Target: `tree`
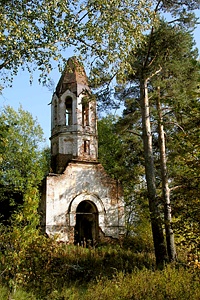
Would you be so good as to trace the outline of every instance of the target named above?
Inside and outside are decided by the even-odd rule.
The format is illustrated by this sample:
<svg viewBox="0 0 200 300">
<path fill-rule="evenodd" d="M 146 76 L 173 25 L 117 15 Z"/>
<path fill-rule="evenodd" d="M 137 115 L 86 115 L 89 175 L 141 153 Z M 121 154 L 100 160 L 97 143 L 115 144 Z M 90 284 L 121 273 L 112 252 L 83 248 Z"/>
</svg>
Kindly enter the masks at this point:
<svg viewBox="0 0 200 300">
<path fill-rule="evenodd" d="M 169 177 L 172 178 L 171 187 L 171 198 L 173 206 L 173 215 L 174 221 L 173 225 L 177 238 L 177 243 L 186 247 L 187 251 L 198 251 L 200 243 L 198 232 L 199 232 L 200 217 L 198 208 L 200 204 L 199 199 L 199 180 L 200 176 L 199 169 L 199 139 L 200 135 L 199 128 L 200 104 L 199 99 L 199 84 L 200 80 L 199 75 L 200 66 L 198 61 L 193 61 L 193 63 L 188 71 L 187 78 L 191 78 L 185 82 L 184 91 L 182 88 L 182 94 L 187 101 L 177 110 L 177 117 L 170 120 L 177 125 L 171 136 L 167 133 Z"/>
<path fill-rule="evenodd" d="M 124 124 L 123 118 L 112 115 L 108 115 L 98 121 L 98 133 L 99 159 L 102 164 L 110 175 L 123 184 L 126 199 L 127 198 L 133 195 L 133 189 L 135 185 L 138 185 L 142 182 L 141 177 L 143 174 L 144 169 L 140 162 L 142 150 L 140 146 L 141 137 L 128 130 L 126 124 Z M 133 149 L 135 150 L 133 154 Z"/>
<path fill-rule="evenodd" d="M 165 134 L 163 120 L 162 107 L 160 99 L 160 88 L 159 86 L 157 87 L 158 93 L 156 104 L 158 117 L 158 133 L 159 143 L 160 169 L 162 185 L 162 191 L 164 206 L 164 219 L 165 225 L 166 239 L 167 249 L 169 260 L 170 261 L 172 261 L 176 259 L 176 251 L 175 246 L 174 235 L 172 227 L 171 205 L 170 197 L 170 193 L 168 176 L 167 161 L 166 149 Z"/>
<path fill-rule="evenodd" d="M 148 93 L 149 93 L 149 82 L 152 82 L 152 78 L 155 78 L 163 70 L 163 64 L 166 68 L 166 56 L 169 62 L 173 55 L 173 51 L 178 49 L 174 47 L 174 40 L 176 44 L 179 39 L 175 38 L 175 31 L 173 32 L 174 36 L 170 35 L 170 30 L 166 31 L 164 39 L 163 40 L 164 28 L 161 23 L 160 27 L 152 28 L 150 35 L 142 42 L 138 45 L 138 49 L 133 50 L 132 59 L 129 60 L 130 68 L 127 72 L 129 80 L 133 80 L 139 87 L 139 92 L 138 94 L 140 98 L 139 102 L 140 104 L 142 116 L 142 131 L 144 150 L 145 163 L 147 186 L 149 198 L 149 205 L 152 221 L 152 229 L 157 263 L 162 265 L 165 259 L 165 253 L 164 238 L 162 230 L 162 223 L 160 219 L 159 204 L 159 200 L 156 189 L 156 176 L 154 164 L 154 158 L 152 136 L 150 105 Z M 167 185 L 167 179 L 165 171 L 166 168 L 165 163 L 165 156 L 161 156 L 163 180 L 163 194 L 166 205 L 165 221 L 167 234 L 168 254 L 170 259 L 175 259 L 175 255 L 173 237 L 170 224 L 171 220 L 169 201 L 169 193 Z M 160 127 L 160 143 L 161 141 L 161 136 L 163 137 L 162 127 Z M 173 28 L 179 28 L 177 25 Z"/>
<path fill-rule="evenodd" d="M 152 49 L 158 51 L 156 41 L 154 38 L 154 34 L 157 28 L 159 28 L 159 23 L 158 19 L 155 19 L 148 39 L 145 42 L 145 34 L 144 37 L 144 41 L 138 43 L 132 50 L 132 60 L 128 60 L 125 64 L 121 64 L 126 67 L 123 69 L 124 79 L 128 73 L 129 79 L 131 73 L 133 77 L 132 79 L 137 77 L 137 84 L 139 81 L 139 87 L 140 103 L 142 118 L 142 130 L 145 164 L 145 170 L 150 210 L 155 253 L 157 265 L 163 265 L 166 259 L 166 251 L 164 243 L 164 238 L 162 228 L 162 223 L 160 219 L 159 204 L 156 188 L 156 177 L 154 163 L 153 149 L 152 132 L 150 114 L 150 105 L 148 91 L 149 93 L 148 84 L 152 77 L 156 77 L 156 74 L 160 73 L 162 69 L 163 57 L 165 58 L 165 54 L 159 51 L 156 53 L 151 53 Z M 199 7 L 199 1 L 192 1 L 192 3 L 187 1 L 155 1 L 154 12 L 157 17 L 163 12 L 170 12 L 173 18 L 169 23 L 185 28 L 194 26 L 195 22 L 194 15 L 186 13 L 186 9 L 191 10 Z M 96 74 L 100 74 L 103 70 L 103 75 L 100 81 L 105 85 L 105 83 L 109 83 L 114 78 L 107 75 L 104 64 L 99 64 L 98 69 L 94 69 L 92 80 Z M 117 82 L 123 81 L 123 77 L 118 72 Z M 169 259 L 172 255 L 174 260 L 175 252 L 174 250 L 173 253 L 169 254 Z M 108 96 L 109 85 L 105 90 Z M 139 46 L 144 45 L 145 50 Z M 167 239 L 167 243 L 173 240 Z M 168 246 L 168 250 L 174 248 Z M 103 100 L 108 100 L 105 96 Z M 170 217 L 169 212 L 166 216 Z M 136 53 L 137 59 L 134 58 Z M 136 50 L 139 49 L 139 54 Z M 159 56 L 161 59 L 159 62 Z M 156 56 L 151 56 L 153 54 Z"/>
<path fill-rule="evenodd" d="M 118 0 L 109 1 L 105 0 L 101 0 L 95 1 L 91 0 L 81 1 L 76 0 L 68 1 L 62 0 L 56 1 L 50 0 L 36 0 L 8 1 L 4 0 L 0 8 L 1 20 L 1 47 L 0 68 L 3 82 L 7 84 L 9 79 L 12 83 L 13 76 L 18 73 L 19 67 L 26 68 L 30 71 L 37 69 L 41 72 L 40 82 L 45 82 L 47 75 L 53 67 L 55 67 L 57 61 L 60 69 L 62 69 L 62 60 L 65 55 L 65 50 L 72 45 L 80 54 L 90 58 L 98 56 L 102 61 L 106 56 L 108 60 L 117 63 L 117 58 L 125 52 L 123 48 L 133 44 L 135 40 L 140 39 L 140 33 L 149 26 L 151 13 L 151 1 L 133 1 L 127 0 L 122 2 Z M 127 26 L 128 21 L 131 27 Z"/>
<path fill-rule="evenodd" d="M 40 237 L 40 217 L 38 212 L 38 208 L 40 199 L 40 188 L 41 182 L 45 175 L 49 170 L 49 151 L 47 148 L 41 149 L 44 141 L 43 133 L 41 128 L 29 112 L 25 111 L 21 107 L 16 111 L 8 105 L 1 111 L 0 118 L 0 126 L 1 130 L 0 141 L 0 230 L 0 245 L 1 251 L 0 258 L 2 262 L 1 271 L 6 276 L 9 287 L 15 289 L 17 284 L 23 283 L 27 275 L 22 275 L 26 264 L 28 249 L 40 240 L 40 246 L 45 245 L 45 237 Z M 32 273 L 32 266 L 29 266 Z"/>
<path fill-rule="evenodd" d="M 133 130 L 133 127 L 129 124 L 133 122 L 135 127 L 137 127 L 136 123 L 138 118 L 135 113 L 135 118 L 127 112 L 129 120 L 127 123 L 127 119 L 122 117 L 111 115 L 101 118 L 98 122 L 98 129 L 99 161 L 101 162 L 108 174 L 118 180 L 123 187 L 125 204 L 126 206 L 126 236 L 132 238 L 137 236 L 138 245 L 134 245 L 135 249 L 138 247 L 144 250 L 144 241 L 149 240 L 150 222 L 148 209 L 146 187 L 143 174 L 144 174 L 142 143 L 141 145 L 142 137 L 137 131 L 137 129 Z"/>
<path fill-rule="evenodd" d="M 8 220 L 13 212 L 18 209 L 18 207 L 24 203 L 24 198 L 27 192 L 31 187 L 37 189 L 46 172 L 48 171 L 48 165 L 46 157 L 44 154 L 45 150 L 40 149 L 42 141 L 44 143 L 42 129 L 32 117 L 31 114 L 25 111 L 20 107 L 17 112 L 11 107 L 7 106 L 2 110 L 0 117 L 0 122 L 2 131 L 1 144 L 0 178 L 1 194 L 0 192 L 1 210 L 1 214 L 3 218 Z"/>
<path fill-rule="evenodd" d="M 151 1 L 109 0 L 88 0 L 82 1 L 74 0 L 67 2 L 64 0 L 55 1 L 51 0 L 33 0 L 11 1 L 3 0 L 0 8 L 1 22 L 1 48 L 0 67 L 3 83 L 12 82 L 13 76 L 18 73 L 19 67 L 26 68 L 30 71 L 37 69 L 41 72 L 40 81 L 44 83 L 47 75 L 58 63 L 58 67 L 62 70 L 62 63 L 66 53 L 65 52 L 69 47 L 73 46 L 83 59 L 87 58 L 92 66 L 97 65 L 101 63 L 112 72 L 111 79 L 117 73 L 123 75 L 124 68 L 127 68 L 127 58 L 129 53 L 142 38 L 142 34 L 152 26 L 157 20 L 157 12 L 169 12 L 178 17 L 179 19 L 184 20 L 189 18 L 188 13 L 183 19 L 183 11 L 186 15 L 186 7 L 188 10 L 199 8 L 199 0 L 189 1 L 183 0 L 179 1 L 159 0 Z M 97 85 L 99 74 L 95 68 L 96 71 L 92 73 L 95 78 Z"/>
<path fill-rule="evenodd" d="M 157 178 L 159 173 L 162 183 L 163 197 L 166 235 L 167 247 L 169 260 L 174 260 L 176 255 L 171 220 L 170 190 L 168 180 L 168 174 L 166 160 L 167 153 L 165 144 L 164 121 L 167 119 L 169 123 L 174 124 L 176 129 L 167 132 L 170 136 L 177 130 L 176 126 L 180 124 L 178 118 L 182 115 L 180 110 L 192 96 L 192 92 L 195 90 L 198 83 L 198 66 L 196 62 L 197 56 L 197 51 L 193 50 L 193 43 L 191 35 L 183 29 L 179 27 L 161 23 L 157 30 L 152 31 L 150 35 L 146 36 L 146 41 L 138 46 L 138 50 L 133 53 L 131 57 L 132 71 L 128 73 L 128 86 L 125 92 L 122 93 L 121 98 L 127 98 L 126 102 L 130 103 L 132 96 L 132 101 L 137 100 L 141 108 L 143 141 L 147 185 L 149 196 L 149 206 L 152 217 L 152 230 L 158 238 L 157 230 L 160 229 L 160 237 L 159 241 L 154 240 L 155 250 L 156 248 L 156 242 L 160 242 L 162 248 L 162 223 L 159 223 L 160 215 L 158 209 L 160 205 L 160 201 L 157 192 Z M 160 170 L 158 174 L 155 162 L 155 146 L 152 139 L 153 131 L 157 132 L 159 139 L 159 151 L 157 150 L 160 156 Z M 135 113 L 133 105 L 130 112 Z M 152 125 L 155 120 L 159 126 Z M 165 114 L 165 120 L 163 117 L 163 111 Z M 160 253 L 158 245 L 157 246 L 158 253 Z M 154 228 L 156 222 L 157 229 Z M 169 181 L 172 182 L 172 177 Z"/>
<path fill-rule="evenodd" d="M 114 11 L 107 7 L 106 22 L 102 27 L 104 31 L 100 33 L 101 36 L 99 40 L 95 38 L 97 42 L 95 45 L 101 45 L 100 50 L 93 45 L 85 43 L 83 46 L 83 52 L 88 51 L 88 55 L 95 58 L 92 64 L 91 72 L 90 74 L 92 87 L 95 88 L 101 87 L 100 92 L 100 96 L 101 98 L 109 95 L 108 91 L 111 83 L 117 76 L 117 80 L 122 82 L 125 74 L 131 70 L 131 66 L 128 59 L 130 54 L 143 40 L 145 32 L 154 30 L 160 22 L 161 16 L 166 13 L 170 23 L 173 23 L 188 28 L 194 28 L 197 21 L 197 19 L 192 11 L 199 8 L 199 0 L 190 1 L 186 0 L 177 0 L 173 1 L 169 0 L 155 0 L 151 2 L 144 1 L 133 2 L 125 5 L 125 12 L 128 13 L 133 10 L 138 10 L 138 15 L 133 16 L 129 19 L 128 15 L 124 17 L 124 7 L 119 4 L 119 8 L 123 10 L 121 16 L 119 11 Z M 141 21 L 144 25 L 148 23 L 147 28 L 139 26 Z M 145 9 L 141 11 L 140 4 Z M 102 91 L 102 86 L 104 87 L 104 94 Z M 90 37 L 91 41 L 93 41 L 93 36 Z M 96 30 L 97 35 L 99 35 L 98 30 Z M 111 23 L 112 28 L 108 27 Z M 145 2 L 146 7 L 143 6 Z M 112 17 L 110 15 L 112 11 Z M 138 19 L 140 20 L 138 25 Z M 106 101 L 107 104 L 110 101 Z"/>
<path fill-rule="evenodd" d="M 130 52 L 138 43 L 142 38 L 142 34 L 157 22 L 157 12 L 169 12 L 183 20 L 183 12 L 187 9 L 194 9 L 199 7 L 199 0 L 191 1 L 166 1 L 154 0 L 142 1 L 98 0 L 99 1 L 87 0 L 83 1 L 73 0 L 69 2 L 62 0 L 57 1 L 37 0 L 7 1 L 3 1 L 0 9 L 1 19 L 1 33 L 0 37 L 1 47 L 0 65 L 1 79 L 0 90 L 5 85 L 11 85 L 14 77 L 20 68 L 27 69 L 30 73 L 30 83 L 33 78 L 33 71 L 37 69 L 40 73 L 39 82 L 46 84 L 50 71 L 55 68 L 63 69 L 66 62 L 65 56 L 69 47 L 73 47 L 75 51 L 84 62 L 87 60 L 89 64 L 93 69 L 91 75 L 96 86 L 100 83 L 102 76 L 97 70 L 100 63 L 104 69 L 110 69 L 105 75 L 111 80 L 117 73 L 119 77 L 123 77 L 124 71 L 129 66 L 127 58 Z M 187 15 L 184 20 L 189 18 Z"/>
<path fill-rule="evenodd" d="M 106 117 L 105 117 L 98 121 L 98 154 L 100 161 L 105 168 L 108 173 L 113 177 L 118 180 L 120 180 L 124 171 L 124 165 L 122 162 L 124 150 L 125 150 L 120 139 L 120 136 L 117 134 L 116 125 L 118 118 L 114 116 L 110 115 Z"/>
<path fill-rule="evenodd" d="M 169 27 L 166 32 L 167 37 L 161 29 L 160 36 L 163 36 L 164 41 L 168 54 L 164 53 L 163 59 L 165 61 L 162 65 L 162 69 L 160 73 L 152 79 L 151 85 L 154 87 L 155 95 L 151 94 L 152 99 L 155 99 L 156 103 L 157 117 L 156 117 L 158 125 L 157 130 L 159 139 L 160 167 L 160 173 L 162 184 L 162 190 L 164 205 L 164 217 L 168 255 L 170 260 L 174 260 L 175 254 L 174 239 L 172 227 L 173 227 L 171 213 L 171 193 L 176 185 L 173 176 L 170 171 L 173 163 L 175 163 L 174 158 L 170 159 L 171 157 L 170 153 L 174 153 L 174 145 L 165 142 L 167 141 L 175 134 L 185 127 L 182 122 L 185 117 L 185 113 L 183 114 L 184 107 L 188 107 L 189 103 L 194 102 L 196 103 L 196 109 L 198 106 L 197 101 L 197 93 L 196 93 L 199 81 L 199 65 L 197 61 L 198 55 L 197 49 L 194 48 L 194 43 L 191 35 L 186 31 L 175 26 L 174 28 Z M 167 47 L 167 40 L 169 41 Z"/>
</svg>

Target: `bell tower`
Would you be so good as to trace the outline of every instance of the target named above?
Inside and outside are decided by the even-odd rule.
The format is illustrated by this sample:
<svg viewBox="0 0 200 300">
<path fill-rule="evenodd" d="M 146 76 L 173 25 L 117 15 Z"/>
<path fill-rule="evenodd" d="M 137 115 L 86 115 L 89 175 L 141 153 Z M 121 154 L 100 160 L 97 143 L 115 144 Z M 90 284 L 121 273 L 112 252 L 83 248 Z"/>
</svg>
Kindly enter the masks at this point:
<svg viewBox="0 0 200 300">
<path fill-rule="evenodd" d="M 59 81 L 52 99 L 51 106 L 51 167 L 53 172 L 59 174 L 63 173 L 69 162 L 73 160 L 80 161 L 97 161 L 98 152 L 97 131 L 96 102 L 90 91 L 86 75 L 83 67 L 74 56 L 68 60 L 64 71 Z"/>
<path fill-rule="evenodd" d="M 68 243 L 72 243 L 82 245 L 97 245 L 99 241 L 113 241 L 113 238 L 120 239 L 124 237 L 125 228 L 123 190 L 120 184 L 106 173 L 103 167 L 97 160 L 98 155 L 97 150 L 98 145 L 97 134 L 96 102 L 89 88 L 86 74 L 82 65 L 73 57 L 68 60 L 64 71 L 59 81 L 51 102 L 51 165 L 52 171 L 47 175 L 43 186 L 43 190 L 40 207 L 41 215 L 41 224 L 46 232 L 49 236 L 56 235 L 58 240 Z"/>
</svg>

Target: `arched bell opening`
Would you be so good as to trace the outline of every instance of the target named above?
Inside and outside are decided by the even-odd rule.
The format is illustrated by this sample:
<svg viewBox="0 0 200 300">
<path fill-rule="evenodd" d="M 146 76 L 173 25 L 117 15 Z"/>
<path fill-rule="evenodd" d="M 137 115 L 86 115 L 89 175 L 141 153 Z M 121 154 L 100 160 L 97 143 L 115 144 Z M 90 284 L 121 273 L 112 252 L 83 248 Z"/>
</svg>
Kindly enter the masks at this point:
<svg viewBox="0 0 200 300">
<path fill-rule="evenodd" d="M 68 96 L 65 101 L 66 110 L 65 113 L 66 122 L 66 126 L 72 125 L 72 98 Z"/>
<path fill-rule="evenodd" d="M 95 245 L 98 239 L 98 211 L 96 205 L 92 202 L 88 200 L 83 200 L 85 201 L 80 202 L 77 208 L 76 213 L 76 220 L 75 231 L 74 242 L 76 245 L 78 244 L 86 247 Z"/>
</svg>

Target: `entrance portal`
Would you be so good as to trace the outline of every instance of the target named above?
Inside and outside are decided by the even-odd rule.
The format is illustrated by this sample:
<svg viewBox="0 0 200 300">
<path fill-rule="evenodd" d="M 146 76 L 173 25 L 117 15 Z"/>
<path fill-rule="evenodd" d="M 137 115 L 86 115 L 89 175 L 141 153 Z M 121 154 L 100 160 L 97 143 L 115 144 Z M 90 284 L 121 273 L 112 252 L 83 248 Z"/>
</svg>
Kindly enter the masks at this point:
<svg viewBox="0 0 200 300">
<path fill-rule="evenodd" d="M 76 216 L 75 235 L 74 240 L 75 244 L 83 245 L 88 247 L 89 245 L 93 246 L 96 242 L 98 239 L 98 212 L 95 204 L 92 202 L 88 200 L 83 200 L 85 201 L 80 202 L 77 208 L 76 212 Z"/>
</svg>

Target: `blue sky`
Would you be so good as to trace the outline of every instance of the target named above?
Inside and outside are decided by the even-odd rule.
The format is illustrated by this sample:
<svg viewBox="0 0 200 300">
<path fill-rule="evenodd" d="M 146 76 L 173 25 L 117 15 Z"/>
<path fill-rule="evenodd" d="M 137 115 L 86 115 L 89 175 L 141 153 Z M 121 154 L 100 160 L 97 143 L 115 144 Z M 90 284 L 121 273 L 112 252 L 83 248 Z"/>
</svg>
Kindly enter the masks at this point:
<svg viewBox="0 0 200 300">
<path fill-rule="evenodd" d="M 30 85 L 29 80 L 29 76 L 28 72 L 24 71 L 19 71 L 18 75 L 14 79 L 12 88 L 7 88 L 3 90 L 3 94 L 0 97 L 0 110 L 3 106 L 8 105 L 12 106 L 16 111 L 20 104 L 22 105 L 23 109 L 28 111 L 32 114 L 34 118 L 37 118 L 38 122 L 41 126 L 44 132 L 44 135 L 46 139 L 46 144 L 49 145 L 50 130 L 51 114 L 51 109 L 49 104 L 51 100 L 52 96 L 52 91 L 50 91 L 45 87 L 39 84 L 37 80 L 38 76 L 35 74 L 33 83 L 34 84 Z M 200 54 L 200 26 L 199 24 L 196 30 L 195 29 L 194 38 Z M 60 77 L 58 70 L 54 70 L 50 75 L 56 86 Z M 72 49 L 65 53 L 66 58 L 71 57 L 73 54 Z M 200 18 L 200 10 L 198 15 Z"/>
</svg>

